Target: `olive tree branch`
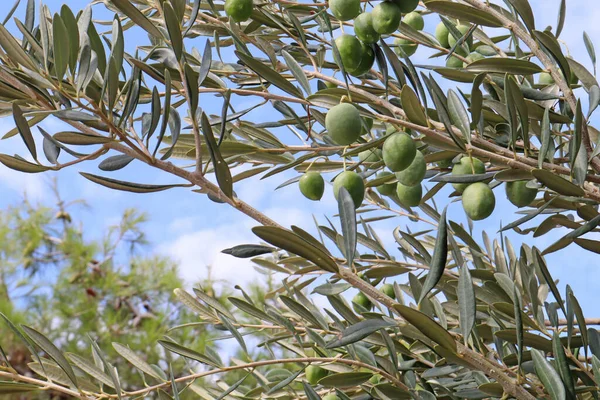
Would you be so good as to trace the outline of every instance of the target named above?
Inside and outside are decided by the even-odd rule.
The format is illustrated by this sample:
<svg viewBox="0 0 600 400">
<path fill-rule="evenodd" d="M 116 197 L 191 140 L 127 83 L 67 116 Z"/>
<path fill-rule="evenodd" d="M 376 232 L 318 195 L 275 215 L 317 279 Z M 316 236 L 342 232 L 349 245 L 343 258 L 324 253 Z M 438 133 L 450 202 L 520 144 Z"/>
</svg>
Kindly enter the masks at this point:
<svg viewBox="0 0 600 400">
<path fill-rule="evenodd" d="M 46 391 L 50 390 L 62 393 L 69 396 L 80 399 L 85 400 L 92 399 L 88 395 L 80 392 L 75 391 L 63 386 L 56 384 L 51 381 L 45 381 L 34 378 L 16 373 L 5 371 L 0 371 L 0 377 L 12 380 L 13 381 L 17 381 L 34 385 L 39 386 L 39 390 L 43 390 Z M 96 397 L 95 393 L 93 397 Z"/>
<path fill-rule="evenodd" d="M 281 359 L 265 360 L 238 365 L 219 368 L 188 375 L 174 379 L 175 383 L 185 382 L 203 377 L 226 372 L 243 369 L 254 368 L 270 365 L 292 363 L 322 363 L 343 364 L 361 368 L 367 369 L 381 375 L 398 387 L 409 392 L 410 390 L 404 383 L 394 376 L 381 369 L 366 363 L 360 361 L 345 359 L 337 357 L 324 358 L 316 357 L 303 357 L 301 358 L 287 358 Z M 127 397 L 142 396 L 155 390 L 170 386 L 171 382 L 169 381 L 142 389 L 130 392 L 123 393 L 120 397 Z M 102 394 L 97 398 L 117 398 L 117 394 Z"/>
<path fill-rule="evenodd" d="M 569 84 L 570 77 L 563 76 L 552 60 L 540 47 L 533 37 L 513 21 L 507 18 L 489 5 L 479 0 L 465 0 L 465 2 L 497 18 L 506 28 L 510 30 L 527 45 L 530 50 L 540 61 L 550 73 L 564 95 L 571 109 L 575 112 L 577 104 L 577 99 Z M 586 121 L 584 121 L 582 139 L 587 152 L 588 156 L 592 154 L 593 150 Z M 596 156 L 589 161 L 596 172 L 600 172 L 600 161 Z"/>
</svg>

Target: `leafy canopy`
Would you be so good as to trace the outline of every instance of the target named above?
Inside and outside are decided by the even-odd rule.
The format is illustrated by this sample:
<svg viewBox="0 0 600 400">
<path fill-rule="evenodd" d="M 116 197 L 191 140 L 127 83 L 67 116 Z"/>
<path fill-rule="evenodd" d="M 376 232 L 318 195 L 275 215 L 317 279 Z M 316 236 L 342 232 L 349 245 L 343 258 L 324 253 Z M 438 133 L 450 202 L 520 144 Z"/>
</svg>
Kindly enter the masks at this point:
<svg viewBox="0 0 600 400">
<path fill-rule="evenodd" d="M 165 361 L 151 366 L 145 354 L 117 344 L 115 350 L 145 376 L 148 386 L 132 389 L 120 376 L 111 359 L 92 341 L 92 353 L 74 364 L 53 342 L 32 328 L 8 325 L 41 359 L 35 373 L 52 381 L 26 379 L 7 364 L 0 372 L 0 390 L 11 393 L 46 388 L 79 398 L 162 396 L 214 398 L 481 398 L 554 399 L 597 398 L 600 373 L 600 340 L 570 289 L 559 292 L 543 256 L 574 244 L 598 253 L 599 242 L 584 236 L 597 229 L 600 173 L 598 131 L 589 122 L 600 100 L 599 83 L 583 63 L 566 56 L 559 36 L 565 23 L 566 2 L 562 0 L 556 26 L 541 31 L 528 0 L 509 0 L 497 5 L 486 1 L 396 0 L 372 4 L 355 0 L 305 3 L 283 0 L 262 1 L 108 0 L 102 5 L 115 16 L 110 22 L 93 17 L 91 5 L 76 13 L 65 5 L 55 14 L 29 0 L 24 22 L 17 20 L 14 31 L 0 25 L 0 105 L 17 126 L 4 137 L 20 136 L 30 154 L 0 156 L 3 165 L 29 174 L 57 170 L 100 158 L 100 173 L 82 172 L 83 178 L 112 189 L 148 193 L 184 187 L 232 207 L 256 220 L 255 235 L 262 241 L 226 249 L 232 256 L 250 258 L 263 270 L 286 275 L 281 284 L 258 303 L 243 293 L 223 303 L 201 288 L 175 291 L 180 300 L 198 315 L 199 323 L 217 326 L 246 355 L 227 364 L 211 349 L 202 353 L 165 335 L 159 342 L 165 349 Z M 305 172 L 327 174 L 339 206 L 338 223 L 318 224 L 319 240 L 301 227 L 283 227 L 236 196 L 236 183 L 254 177 L 287 176 L 296 173 L 280 186 L 295 184 Z M 493 214 L 500 185 L 505 186 L 507 198 L 525 212 L 501 230 L 541 236 L 560 226 L 570 232 L 544 250 L 525 245 L 516 250 L 508 240 L 473 239 L 472 223 Z M 395 259 L 374 230 L 379 221 L 396 216 L 428 224 L 435 230 L 395 230 L 392 234 L 404 259 Z M 177 183 L 154 184 L 124 181 L 110 174 L 133 163 L 145 164 L 178 178 Z M 470 224 L 465 228 L 436 207 L 451 185 L 451 201 L 461 201 Z M 322 180 L 314 174 L 302 192 L 313 201 L 322 197 Z M 37 124 L 54 117 L 70 127 L 62 132 L 47 132 Z M 190 369 L 174 369 L 169 361 L 180 356 L 196 364 Z M 589 36 L 583 38 L 595 70 L 596 55 Z M 250 355 L 255 344 L 271 357 L 262 360 Z M 425 50 L 432 56 L 427 65 L 412 62 Z M 221 378 L 193 385 L 194 379 L 217 375 Z M 231 371 L 245 373 L 236 382 L 226 380 Z M 529 229 L 523 226 L 538 216 L 544 220 Z M 256 123 L 250 118 L 254 110 L 266 118 Z M 350 306 L 348 299 L 352 287 L 359 290 Z M 426 31 L 423 17 L 438 27 Z M 41 140 L 45 159 L 36 151 Z"/>
</svg>

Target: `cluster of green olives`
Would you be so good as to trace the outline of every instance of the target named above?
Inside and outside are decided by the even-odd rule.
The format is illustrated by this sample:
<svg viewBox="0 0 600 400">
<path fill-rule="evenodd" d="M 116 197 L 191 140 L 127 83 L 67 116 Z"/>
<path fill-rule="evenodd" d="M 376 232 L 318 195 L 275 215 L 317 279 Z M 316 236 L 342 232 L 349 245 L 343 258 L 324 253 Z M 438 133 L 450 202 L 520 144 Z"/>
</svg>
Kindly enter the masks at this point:
<svg viewBox="0 0 600 400">
<path fill-rule="evenodd" d="M 361 0 L 329 0 L 329 8 L 332 14 L 340 21 L 354 20 L 354 35 L 344 34 L 336 38 L 335 42 L 345 71 L 351 75 L 358 77 L 368 72 L 371 68 L 375 60 L 375 53 L 370 45 L 379 41 L 381 35 L 388 35 L 397 31 L 401 21 L 417 30 L 424 29 L 424 20 L 420 13 L 415 11 L 419 0 L 395 0 L 383 1 L 378 4 L 369 12 L 361 12 Z M 405 39 L 397 38 L 395 42 L 398 53 L 401 48 L 405 54 L 410 56 L 417 50 L 417 44 Z"/>
<path fill-rule="evenodd" d="M 417 148 L 413 140 L 407 133 L 396 132 L 389 135 L 383 145 L 382 149 L 369 149 L 359 154 L 359 159 L 369 164 L 382 161 L 391 172 L 386 171 L 378 174 L 379 178 L 395 174 L 397 183 L 385 183 L 376 188 L 383 195 L 391 195 L 395 193 L 403 204 L 409 207 L 419 206 L 422 196 L 422 188 L 421 183 L 425 176 L 427 168 L 424 156 Z M 336 143 L 342 145 L 348 145 L 354 143 L 363 132 L 363 121 L 356 107 L 348 103 L 342 103 L 330 109 L 325 118 L 326 129 L 330 138 Z M 335 177 L 333 184 L 334 195 L 337 199 L 340 188 L 344 187 L 350 194 L 357 208 L 363 203 L 365 192 L 365 186 L 364 179 L 355 171 L 344 171 Z M 320 173 L 308 171 L 300 179 L 299 184 L 302 194 L 310 200 L 320 200 L 324 192 L 325 183 Z"/>
<path fill-rule="evenodd" d="M 396 195 L 402 204 L 411 207 L 419 206 L 422 198 L 422 187 L 421 183 L 426 174 L 427 166 L 424 155 L 416 147 L 415 143 L 408 134 L 396 132 L 390 135 L 384 143 L 382 149 L 376 148 L 369 149 L 359 153 L 360 162 L 369 165 L 376 164 L 382 161 L 390 171 L 382 171 L 377 174 L 377 179 L 389 177 L 390 183 L 383 183 L 376 187 L 377 191 L 382 195 L 387 196 Z M 462 204 L 465 212 L 471 220 L 477 221 L 485 219 L 493 213 L 496 203 L 495 195 L 489 185 L 483 182 L 473 183 L 452 183 L 454 190 L 461 195 Z M 362 176 L 353 171 L 345 171 L 336 176 L 333 182 L 333 188 L 336 199 L 341 187 L 346 187 L 358 209 L 363 200 L 365 192 L 365 184 Z M 537 188 L 528 186 L 528 181 L 508 181 L 505 185 L 507 199 L 514 205 L 520 208 L 531 205 L 537 196 Z M 324 191 L 325 183 L 321 174 L 314 172 L 306 172 L 300 179 L 300 189 L 304 196 L 312 200 L 320 200 Z M 484 174 L 486 170 L 485 164 L 480 160 L 474 157 L 465 156 L 452 166 L 452 175 L 459 176 L 478 174 Z M 357 304 L 369 304 L 367 298 L 359 293 L 355 299 Z"/>
<path fill-rule="evenodd" d="M 465 213 L 474 221 L 482 220 L 488 217 L 493 213 L 496 203 L 495 196 L 489 185 L 483 182 L 469 183 L 453 183 L 452 185 L 455 190 L 462 195 L 462 203 Z M 505 184 L 507 199 L 514 205 L 518 207 L 524 207 L 529 205 L 535 200 L 537 193 L 537 189 L 528 187 L 526 181 L 512 181 Z M 452 167 L 452 175 L 461 175 L 482 174 L 486 172 L 485 164 L 480 160 L 474 157 L 464 157 Z"/>
</svg>

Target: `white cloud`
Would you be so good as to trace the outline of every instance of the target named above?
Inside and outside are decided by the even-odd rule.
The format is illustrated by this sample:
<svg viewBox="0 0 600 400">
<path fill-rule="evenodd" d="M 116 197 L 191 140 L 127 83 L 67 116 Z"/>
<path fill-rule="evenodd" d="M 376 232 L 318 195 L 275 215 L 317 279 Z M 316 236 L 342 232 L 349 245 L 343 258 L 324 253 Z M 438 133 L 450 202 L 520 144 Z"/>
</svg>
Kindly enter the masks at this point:
<svg viewBox="0 0 600 400">
<path fill-rule="evenodd" d="M 257 278 L 258 274 L 254 269 L 251 262 L 245 259 L 240 259 L 221 253 L 222 250 L 239 244 L 256 242 L 256 240 L 247 229 L 240 229 L 240 225 L 222 225 L 184 234 L 172 241 L 161 246 L 158 250 L 180 261 L 179 265 L 180 273 L 188 285 L 208 277 L 208 267 L 211 266 L 211 278 L 231 287 L 237 284 L 244 284 Z"/>
<path fill-rule="evenodd" d="M 41 174 L 28 174 L 10 169 L 4 166 L 0 166 L 0 187 L 16 192 L 20 195 L 26 195 L 27 198 L 34 201 L 42 200 L 48 188 L 46 181 Z"/>
</svg>

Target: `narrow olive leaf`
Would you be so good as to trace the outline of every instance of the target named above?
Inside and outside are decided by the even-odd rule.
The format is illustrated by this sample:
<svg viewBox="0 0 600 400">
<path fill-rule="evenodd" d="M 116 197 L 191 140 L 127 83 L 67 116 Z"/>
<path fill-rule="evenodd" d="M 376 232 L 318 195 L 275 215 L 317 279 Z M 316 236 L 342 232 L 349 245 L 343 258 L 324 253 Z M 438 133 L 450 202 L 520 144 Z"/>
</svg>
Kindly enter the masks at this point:
<svg viewBox="0 0 600 400">
<path fill-rule="evenodd" d="M 557 332 L 553 331 L 552 343 L 554 359 L 555 359 L 555 367 L 557 368 L 559 375 L 566 390 L 566 399 L 571 400 L 576 400 L 575 388 L 568 361 L 563 345 Z"/>
<path fill-rule="evenodd" d="M 79 40 L 80 36 L 79 34 L 77 20 L 70 7 L 69 8 L 65 3 L 61 8 L 60 14 L 68 34 L 69 58 L 68 64 L 70 69 L 74 74 L 77 64 L 78 53 L 80 46 Z"/>
<path fill-rule="evenodd" d="M 209 38 L 207 39 L 205 45 L 202 58 L 198 79 L 198 86 L 202 86 L 204 82 L 210 71 L 211 66 L 212 62 L 212 50 Z"/>
<path fill-rule="evenodd" d="M 596 71 L 596 54 L 595 49 L 593 43 L 587 33 L 584 30 L 583 35 L 583 39 L 589 56 L 592 62 L 594 70 L 594 75 Z"/>
<path fill-rule="evenodd" d="M 514 82 L 510 80 L 511 75 L 505 74 L 504 86 L 505 90 L 505 98 L 506 112 L 508 116 L 508 120 L 510 129 L 510 136 L 513 149 L 516 149 L 516 144 L 518 140 L 518 135 L 519 125 L 518 114 L 515 103 L 513 100 Z"/>
<path fill-rule="evenodd" d="M 422 289 L 420 297 L 418 301 L 420 303 L 426 298 L 429 293 L 437 284 L 441 278 L 444 272 L 448 255 L 448 236 L 446 215 L 447 211 L 447 206 L 441 214 L 439 221 L 437 238 L 435 244 L 432 258 L 427 276 Z"/>
<path fill-rule="evenodd" d="M 118 374 L 116 369 L 107 359 L 104 353 L 96 342 L 90 337 L 93 353 L 94 355 L 99 357 L 99 367 L 103 363 L 110 376 L 118 398 L 120 400 L 122 399 L 121 386 Z"/>
<path fill-rule="evenodd" d="M 461 3 L 455 3 L 445 0 L 432 0 L 426 2 L 425 6 L 431 11 L 451 17 L 470 22 L 474 24 L 491 27 L 503 27 L 502 23 L 495 17 L 489 13 Z"/>
<path fill-rule="evenodd" d="M 164 99 L 163 118 L 161 124 L 161 126 L 157 140 L 157 143 L 153 155 L 155 156 L 163 140 L 168 124 L 171 111 L 171 75 L 168 68 L 166 68 L 164 74 L 164 84 L 165 94 Z M 153 94 L 152 101 L 153 107 L 156 103 L 160 108 L 160 99 L 155 100 L 154 93 L 153 89 Z M 155 111 L 156 110 L 152 109 L 152 117 L 151 126 L 155 121 Z M 151 135 L 150 130 L 148 135 Z"/>
<path fill-rule="evenodd" d="M 248 67 L 268 82 L 272 83 L 273 85 L 297 98 L 303 98 L 302 93 L 286 79 L 284 78 L 278 73 L 261 62 L 246 54 L 239 51 L 235 51 L 236 56 Z"/>
<path fill-rule="evenodd" d="M 15 157 L 4 154 L 0 154 L 0 163 L 11 169 L 22 172 L 31 173 L 38 173 L 46 171 L 51 168 L 41 165 L 32 163 L 23 159 L 19 157 Z"/>
<path fill-rule="evenodd" d="M 328 283 L 315 287 L 312 293 L 320 294 L 326 296 L 332 296 L 340 294 L 352 287 L 350 284 L 342 283 L 330 284 L 332 283 Z"/>
<path fill-rule="evenodd" d="M 506 98 L 507 105 L 510 104 L 514 105 L 514 110 L 517 114 L 519 119 L 521 131 L 521 136 L 523 140 L 526 151 L 529 147 L 529 111 L 523 95 L 519 89 L 519 85 L 518 84 L 513 76 L 508 76 L 505 82 L 505 91 L 507 99 Z M 516 126 L 515 128 L 515 133 L 518 131 Z M 514 143 L 516 143 L 516 134 L 514 138 L 515 139 Z"/>
<path fill-rule="evenodd" d="M 220 252 L 226 254 L 231 255 L 237 258 L 249 258 L 264 254 L 272 253 L 277 250 L 273 248 L 268 246 L 247 244 L 245 245 L 238 245 L 231 248 L 225 249 Z"/>
<path fill-rule="evenodd" d="M 124 358 L 139 370 L 144 373 L 157 379 L 161 382 L 163 380 L 161 376 L 156 373 L 148 363 L 126 346 L 119 343 L 113 342 L 112 345 L 116 352 Z"/>
<path fill-rule="evenodd" d="M 65 73 L 69 62 L 69 38 L 67 30 L 60 15 L 56 13 L 53 18 L 52 24 L 53 36 L 53 44 L 54 66 L 56 77 L 59 81 L 63 79 Z"/>
<path fill-rule="evenodd" d="M 594 378 L 596 382 L 599 382 L 600 380 L 600 359 L 594 355 L 592 355 L 592 362 Z"/>
<path fill-rule="evenodd" d="M 483 94 L 480 87 L 488 74 L 482 73 L 477 75 L 473 82 L 471 93 L 470 104 L 470 110 L 473 124 L 480 133 L 483 131 L 483 120 L 482 116 L 483 104 Z"/>
<path fill-rule="evenodd" d="M 227 116 L 230 103 L 231 95 L 231 90 L 228 89 L 223 96 L 224 99 L 221 111 L 220 127 L 219 140 L 217 145 L 220 147 L 225 137 L 226 128 L 227 124 L 226 123 L 228 120 L 228 116 Z M 234 182 L 236 181 L 235 176 L 232 181 Z"/>
<path fill-rule="evenodd" d="M 202 0 L 194 0 L 194 4 L 188 20 L 188 26 L 184 32 L 183 34 L 184 38 L 194 26 L 196 21 L 196 19 L 199 13 Z"/>
<path fill-rule="evenodd" d="M 474 72 L 502 73 L 507 73 L 515 75 L 530 75 L 539 73 L 543 71 L 538 65 L 526 60 L 495 57 L 483 59 L 472 62 L 466 68 L 466 70 Z"/>
<path fill-rule="evenodd" d="M 556 35 L 557 39 L 560 35 L 564 26 L 565 19 L 566 15 L 566 0 L 561 0 L 558 16 L 557 21 Z"/>
<path fill-rule="evenodd" d="M 233 314 L 217 299 L 211 296 L 204 291 L 200 288 L 192 288 L 197 297 L 208 305 L 212 309 L 222 314 L 228 318 L 234 321 L 236 320 Z"/>
<path fill-rule="evenodd" d="M 206 113 L 202 112 L 201 121 L 202 132 L 205 138 L 213 164 L 218 185 L 221 190 L 227 197 L 232 198 L 233 196 L 233 184 L 230 170 L 228 164 L 224 159 L 218 147 L 209 121 Z"/>
<path fill-rule="evenodd" d="M 28 31 L 32 32 L 34 28 L 35 16 L 35 0 L 29 0 L 27 1 L 26 10 L 25 21 L 25 25 Z"/>
<path fill-rule="evenodd" d="M 592 219 L 585 224 L 572 231 L 555 242 L 546 248 L 542 253 L 543 255 L 552 253 L 557 251 L 571 244 L 574 240 L 583 235 L 591 231 L 597 227 L 600 223 L 600 215 L 598 215 Z"/>
<path fill-rule="evenodd" d="M 541 351 L 532 348 L 531 353 L 533 360 L 536 374 L 553 400 L 563 400 L 567 399 L 564 385 L 559 375 Z"/>
<path fill-rule="evenodd" d="M 527 180 L 531 180 L 534 178 L 528 170 L 505 169 L 498 172 L 494 175 L 494 180 L 501 182 L 511 182 Z"/>
<path fill-rule="evenodd" d="M 552 140 L 550 130 L 551 129 L 550 124 L 549 108 L 546 108 L 541 122 L 541 147 L 538 156 L 538 169 L 542 170 L 544 161 L 547 159 L 550 148 L 551 140 Z"/>
<path fill-rule="evenodd" d="M 439 86 L 433 78 L 423 75 L 423 79 L 434 102 L 439 119 L 444 125 L 447 132 L 455 143 L 460 149 L 465 150 L 466 148 L 464 144 L 456 134 L 455 134 L 453 125 L 448 114 L 447 105 L 447 99 Z"/>
<path fill-rule="evenodd" d="M 580 187 L 552 172 L 548 170 L 540 169 L 534 169 L 531 173 L 536 179 L 542 183 L 547 187 L 552 190 L 558 193 L 566 196 L 583 197 L 584 195 L 584 190 Z"/>
<path fill-rule="evenodd" d="M 391 327 L 396 325 L 396 323 L 390 321 L 379 319 L 368 319 L 352 325 L 342 331 L 340 337 L 326 345 L 326 348 L 333 348 L 340 347 L 355 343 L 380 330 Z"/>
<path fill-rule="evenodd" d="M 174 342 L 167 340 L 158 340 L 158 344 L 159 344 L 167 350 L 171 352 L 175 353 L 189 359 L 194 360 L 199 362 L 216 368 L 220 368 L 220 365 L 212 359 L 203 354 L 196 351 L 180 345 Z"/>
<path fill-rule="evenodd" d="M 118 126 L 122 126 L 129 118 L 135 111 L 138 105 L 140 96 L 141 70 L 136 67 L 134 67 L 129 80 L 126 85 L 130 86 L 128 91 L 127 89 L 127 95 L 123 112 L 119 120 Z"/>
<path fill-rule="evenodd" d="M 185 78 L 186 92 L 189 102 L 190 115 L 194 116 L 198 107 L 199 98 L 198 83 L 199 74 L 187 63 L 184 66 L 184 74 Z"/>
<path fill-rule="evenodd" d="M 173 51 L 178 62 L 182 61 L 183 53 L 183 39 L 181 31 L 179 20 L 170 2 L 163 3 L 163 14 L 166 27 Z"/>
<path fill-rule="evenodd" d="M 534 36 L 542 46 L 544 48 L 549 52 L 558 64 L 562 72 L 564 77 L 571 77 L 571 72 L 570 66 L 562 51 L 560 45 L 556 38 L 550 33 L 546 31 L 543 32 L 539 31 L 533 31 Z"/>
<path fill-rule="evenodd" d="M 403 65 L 400 61 L 398 57 L 382 38 L 380 41 L 380 46 L 385 54 L 393 70 L 400 85 L 403 87 L 406 85 L 406 82 Z"/>
<path fill-rule="evenodd" d="M 489 173 L 468 175 L 469 174 L 454 175 L 446 173 L 442 174 L 438 174 L 430 179 L 431 182 L 437 182 L 460 183 L 471 183 L 488 181 L 494 177 L 495 173 L 491 172 L 487 172 Z"/>
<path fill-rule="evenodd" d="M 12 110 L 13 116 L 15 123 L 20 135 L 25 143 L 28 150 L 35 160 L 37 160 L 37 154 L 35 142 L 28 123 L 23 114 L 22 110 L 17 104 L 13 102 L 12 106 Z"/>
<path fill-rule="evenodd" d="M 319 380 L 318 383 L 324 387 L 343 388 L 358 386 L 367 381 L 374 375 L 370 372 L 343 372 L 339 373 L 331 374 Z"/>
<path fill-rule="evenodd" d="M 19 5 L 21 0 L 16 0 L 6 16 L 2 22 L 2 25 L 6 25 L 7 21 L 8 22 L 15 12 Z M 30 0 L 29 3 L 31 2 Z"/>
<path fill-rule="evenodd" d="M 66 353 L 67 356 L 73 365 L 80 369 L 90 376 L 96 379 L 97 381 L 114 389 L 114 384 L 110 377 L 106 374 L 94 364 L 86 359 L 76 354 Z"/>
<path fill-rule="evenodd" d="M 600 332 L 598 332 L 598 330 L 593 328 L 589 328 L 588 330 L 589 346 L 591 351 L 594 356 L 599 357 L 600 357 Z"/>
<path fill-rule="evenodd" d="M 288 68 L 296 80 L 301 86 L 308 95 L 312 94 L 309 82 L 302 68 L 298 62 L 286 51 L 282 49 L 281 53 L 283 57 Z"/>
<path fill-rule="evenodd" d="M 459 97 L 454 90 L 450 89 L 448 92 L 448 111 L 453 124 L 457 126 L 461 132 L 464 138 L 470 146 L 471 143 L 471 135 L 470 124 L 468 114 L 466 109 L 461 101 Z"/>
<path fill-rule="evenodd" d="M 239 387 L 248 377 L 252 375 L 251 371 L 243 377 L 237 381 L 226 390 L 218 396 L 215 400 L 221 400 L 225 398 Z M 302 372 L 302 370 L 301 370 L 295 374 L 294 378 Z M 267 394 L 271 392 L 271 390 L 267 393 Z"/>
<path fill-rule="evenodd" d="M 299 369 L 296 373 L 292 374 L 286 378 L 281 381 L 270 389 L 269 390 L 266 394 L 267 395 L 274 393 L 289 385 L 294 382 L 298 377 L 300 374 L 304 372 L 304 369 Z M 247 376 L 250 375 L 249 373 Z"/>
<path fill-rule="evenodd" d="M 113 141 L 113 139 L 108 137 L 80 132 L 58 132 L 53 136 L 55 140 L 61 143 L 73 145 L 94 145 L 108 143 Z"/>
<path fill-rule="evenodd" d="M 341 187 L 338 193 L 338 208 L 344 242 L 345 255 L 346 257 L 348 266 L 352 268 L 357 242 L 357 226 L 355 205 L 351 195 L 346 188 Z"/>
<path fill-rule="evenodd" d="M 332 258 L 320 249 L 311 244 L 296 234 L 288 230 L 282 228 L 265 226 L 259 226 L 252 228 L 253 233 L 267 242 L 277 247 L 297 255 L 303 257 L 312 262 L 319 267 L 329 272 L 338 273 L 338 266 Z"/>
<path fill-rule="evenodd" d="M 57 142 L 52 140 L 51 137 L 43 137 L 43 151 L 46 158 L 49 162 L 53 164 L 57 164 L 60 153 L 61 148 L 57 144 Z"/>
<path fill-rule="evenodd" d="M 518 85 L 519 89 L 524 97 L 528 99 L 539 101 L 546 100 L 555 100 L 561 98 L 560 94 L 552 92 L 548 92 L 540 90 L 534 89 L 530 87 L 523 84 Z M 504 80 L 498 77 L 492 76 L 491 79 L 494 83 L 498 84 L 504 90 Z"/>
<path fill-rule="evenodd" d="M 184 184 L 173 184 L 159 185 L 141 184 L 117 180 L 88 173 L 80 172 L 82 176 L 91 181 L 107 188 L 135 193 L 149 193 L 162 191 L 178 187 L 187 187 L 190 185 Z"/>
<path fill-rule="evenodd" d="M 22 65 L 33 71 L 37 70 L 37 68 L 27 54 L 16 40 L 12 35 L 5 27 L 4 25 L 0 24 L 0 44 L 5 51 L 11 61 Z"/>
<path fill-rule="evenodd" d="M 583 85 L 585 89 L 589 90 L 590 86 L 596 85 L 600 86 L 595 76 L 590 73 L 587 68 L 578 62 L 571 58 L 566 58 L 569 64 L 571 69 Z"/>
<path fill-rule="evenodd" d="M 289 309 L 300 317 L 304 319 L 311 324 L 318 327 L 322 325 L 316 317 L 312 314 L 310 310 L 300 303 L 293 299 L 287 296 L 282 296 L 278 297 Z"/>
<path fill-rule="evenodd" d="M 232 297 L 228 297 L 228 300 L 236 307 L 242 311 L 248 314 L 253 316 L 262 321 L 273 321 L 273 318 L 250 303 L 244 300 L 238 298 Z"/>
<path fill-rule="evenodd" d="M 171 385 L 171 389 L 173 394 L 173 399 L 176 400 L 180 400 L 179 393 L 173 372 L 172 366 L 170 362 L 169 364 L 169 377 Z"/>
<path fill-rule="evenodd" d="M 517 363 L 519 370 L 522 366 L 524 347 L 524 331 L 522 313 L 522 305 L 516 285 L 513 285 L 513 310 L 515 317 L 515 325 L 517 336 Z"/>
<path fill-rule="evenodd" d="M 431 318 L 421 312 L 406 306 L 397 304 L 394 308 L 406 321 L 415 327 L 427 337 L 438 344 L 443 348 L 451 351 L 456 352 L 457 345 L 452 335 L 445 329 Z"/>
<path fill-rule="evenodd" d="M 10 397 L 10 395 L 13 395 L 35 391 L 41 390 L 41 387 L 35 385 L 20 383 L 18 382 L 0 381 L 0 395 L 5 395 Z M 20 0 L 18 0 L 17 3 L 20 3 Z"/>
<path fill-rule="evenodd" d="M 581 102 L 578 98 L 577 101 L 575 115 L 574 133 L 569 143 L 569 156 L 571 167 L 571 175 L 573 178 L 573 183 L 579 186 L 582 186 L 587 172 L 587 155 L 583 158 L 584 164 L 582 168 L 578 168 L 578 156 L 581 150 L 585 151 L 582 147 L 582 139 L 584 124 L 585 123 L 583 115 Z"/>
<path fill-rule="evenodd" d="M 586 250 L 599 254 L 600 254 L 600 242 L 588 239 L 575 239 L 574 242 L 579 246 Z"/>
<path fill-rule="evenodd" d="M 399 232 L 402 238 L 412 246 L 419 254 L 423 258 L 427 264 L 431 263 L 432 258 L 428 251 L 418 239 L 411 235 L 407 233 L 401 231 L 397 227 L 393 234 L 396 235 L 396 232 Z"/>
<path fill-rule="evenodd" d="M 305 381 L 302 381 L 304 391 L 307 397 L 307 400 L 321 400 L 321 398 L 317 392 L 312 387 L 312 386 Z"/>
<path fill-rule="evenodd" d="M 78 387 L 77 379 L 71 366 L 63 354 L 48 338 L 36 330 L 27 326 L 21 325 L 24 333 L 42 350 L 63 370 L 75 387 Z"/>
<path fill-rule="evenodd" d="M 386 97 L 388 92 L 388 86 L 389 76 L 388 67 L 385 55 L 381 48 L 376 42 L 369 46 L 371 47 L 375 55 L 375 59 L 378 67 L 382 75 L 382 81 L 385 87 L 385 91 Z"/>
<path fill-rule="evenodd" d="M 427 126 L 427 117 L 417 96 L 415 92 L 407 85 L 403 85 L 401 93 L 401 103 L 405 113 L 409 121 L 422 126 Z"/>
<path fill-rule="evenodd" d="M 590 118 L 592 114 L 598 106 L 600 102 L 600 89 L 596 84 L 589 89 L 589 107 L 587 115 L 586 119 Z"/>
<path fill-rule="evenodd" d="M 104 171 L 114 171 L 122 169 L 134 160 L 134 158 L 130 156 L 125 154 L 120 155 L 112 156 L 105 159 L 98 165 L 98 168 Z"/>
<path fill-rule="evenodd" d="M 220 320 L 228 331 L 230 332 L 239 344 L 244 352 L 248 355 L 248 352 L 247 347 L 242 335 L 241 335 L 237 329 L 226 316 L 219 313 Z"/>
<path fill-rule="evenodd" d="M 554 281 L 551 276 L 544 259 L 538 249 L 534 247 L 532 250 L 534 254 L 534 263 L 536 267 L 540 270 L 544 279 L 548 285 L 550 290 L 555 298 L 559 306 L 563 312 L 566 317 L 567 313 L 565 306 L 559 291 Z"/>
<path fill-rule="evenodd" d="M 138 26 L 142 28 L 152 36 L 156 38 L 160 38 L 163 36 L 158 28 L 141 12 L 139 10 L 131 1 L 127 0 L 110 0 L 110 2 L 116 6 L 119 10 L 129 18 Z"/>
<path fill-rule="evenodd" d="M 587 347 L 589 343 L 587 325 L 582 309 L 577 299 L 571 290 L 567 294 L 567 300 L 573 311 L 574 312 L 581 336 L 585 352 L 587 355 Z"/>
<path fill-rule="evenodd" d="M 459 306 L 459 321 L 461 332 L 463 336 L 465 344 L 465 346 L 475 324 L 476 306 L 475 295 L 472 278 L 469 270 L 467 266 L 463 265 L 460 269 L 459 279 L 457 289 L 457 294 Z"/>
<path fill-rule="evenodd" d="M 512 5 L 523 21 L 526 27 L 531 31 L 535 29 L 535 22 L 534 15 L 528 0 L 508 0 L 511 5 Z"/>
<path fill-rule="evenodd" d="M 15 337 L 19 339 L 27 348 L 30 353 L 35 360 L 41 365 L 41 359 L 33 344 L 30 339 L 28 339 L 16 325 L 4 314 L 0 311 L 0 316 L 4 321 L 9 328 L 13 333 Z"/>
</svg>

